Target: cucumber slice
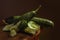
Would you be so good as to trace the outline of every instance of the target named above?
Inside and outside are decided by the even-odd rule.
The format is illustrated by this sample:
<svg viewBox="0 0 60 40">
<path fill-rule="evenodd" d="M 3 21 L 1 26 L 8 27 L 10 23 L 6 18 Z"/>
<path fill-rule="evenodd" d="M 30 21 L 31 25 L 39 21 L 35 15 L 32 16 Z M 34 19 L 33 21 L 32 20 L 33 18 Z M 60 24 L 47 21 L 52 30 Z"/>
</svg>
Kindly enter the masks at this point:
<svg viewBox="0 0 60 40">
<path fill-rule="evenodd" d="M 16 36 L 17 33 L 14 29 L 10 31 L 10 36 L 12 37 Z"/>
<path fill-rule="evenodd" d="M 14 25 L 12 24 L 8 25 L 7 25 L 1 30 L 6 31 L 10 31 L 10 28 Z"/>
<path fill-rule="evenodd" d="M 25 30 L 25 32 L 33 34 L 33 35 L 36 34 L 37 31 L 40 30 L 40 25 L 39 25 L 32 21 L 29 21 L 28 24 L 28 26 Z"/>
</svg>

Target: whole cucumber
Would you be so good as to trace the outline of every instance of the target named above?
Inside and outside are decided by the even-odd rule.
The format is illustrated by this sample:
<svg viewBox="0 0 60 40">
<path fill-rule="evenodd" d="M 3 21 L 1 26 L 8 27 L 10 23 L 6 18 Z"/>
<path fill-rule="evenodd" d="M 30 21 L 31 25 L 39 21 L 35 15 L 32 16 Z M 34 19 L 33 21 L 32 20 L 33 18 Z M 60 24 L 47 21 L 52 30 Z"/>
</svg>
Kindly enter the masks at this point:
<svg viewBox="0 0 60 40">
<path fill-rule="evenodd" d="M 32 21 L 33 21 L 40 25 L 47 27 L 54 27 L 54 23 L 50 20 L 42 18 L 34 17 L 33 16 Z"/>
<path fill-rule="evenodd" d="M 36 12 L 40 9 L 41 5 L 35 10 L 31 11 L 30 11 L 21 16 L 21 19 L 27 20 L 28 21 L 32 19 L 30 18 L 33 18 L 37 13 Z"/>
<path fill-rule="evenodd" d="M 2 21 L 6 24 L 7 22 L 7 24 L 11 24 L 17 22 L 19 20 L 20 16 L 13 16 L 9 17 Z"/>
<path fill-rule="evenodd" d="M 26 21 L 32 20 L 30 19 L 36 15 L 36 13 L 33 13 L 33 11 L 26 13 L 20 17 L 22 18 L 20 19 L 28 20 Z"/>
</svg>

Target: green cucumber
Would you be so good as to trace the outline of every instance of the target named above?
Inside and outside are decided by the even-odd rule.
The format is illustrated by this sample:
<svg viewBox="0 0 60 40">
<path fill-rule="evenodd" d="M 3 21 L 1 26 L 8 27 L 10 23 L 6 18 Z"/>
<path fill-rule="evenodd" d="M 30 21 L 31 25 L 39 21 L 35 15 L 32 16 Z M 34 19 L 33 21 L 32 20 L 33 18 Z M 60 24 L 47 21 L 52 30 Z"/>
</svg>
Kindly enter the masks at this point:
<svg viewBox="0 0 60 40">
<path fill-rule="evenodd" d="M 19 26 L 18 25 L 18 29 L 21 31 L 24 31 L 25 28 L 29 26 L 27 26 L 27 21 L 26 20 L 22 20 Z"/>
<path fill-rule="evenodd" d="M 10 28 L 15 24 L 8 24 L 10 25 L 5 25 L 5 27 L 1 30 L 6 31 L 10 31 Z"/>
<path fill-rule="evenodd" d="M 32 21 L 33 21 L 40 25 L 41 25 L 45 27 L 54 27 L 54 23 L 50 20 L 42 18 L 34 17 L 33 16 Z"/>
<path fill-rule="evenodd" d="M 12 16 L 5 19 L 5 22 L 9 24 L 16 23 L 20 20 L 27 20 L 27 21 L 31 20 L 31 18 L 35 16 L 37 11 L 40 9 L 41 5 L 36 9 L 37 10 L 31 11 L 26 13 L 21 16 Z"/>
<path fill-rule="evenodd" d="M 36 12 L 40 9 L 41 5 L 35 10 L 34 11 L 30 11 L 21 16 L 21 20 L 22 19 L 29 21 L 32 19 L 30 18 L 33 18 L 37 13 Z"/>
<path fill-rule="evenodd" d="M 4 20 L 7 24 L 11 24 L 18 21 L 20 17 L 21 16 L 13 16 L 9 17 Z"/>
</svg>

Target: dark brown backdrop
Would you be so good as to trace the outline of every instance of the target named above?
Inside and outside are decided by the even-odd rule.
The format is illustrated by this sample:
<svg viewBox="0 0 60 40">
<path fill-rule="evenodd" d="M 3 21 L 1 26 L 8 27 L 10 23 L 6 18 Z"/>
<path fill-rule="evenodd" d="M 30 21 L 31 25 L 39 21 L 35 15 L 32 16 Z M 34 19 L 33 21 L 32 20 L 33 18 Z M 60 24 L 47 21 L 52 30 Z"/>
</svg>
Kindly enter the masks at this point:
<svg viewBox="0 0 60 40">
<path fill-rule="evenodd" d="M 56 0 L 1 0 L 0 3 L 0 19 L 6 17 L 16 15 L 20 15 L 24 13 L 25 12 L 35 9 L 36 9 L 41 3 L 42 7 L 38 12 L 38 16 L 45 18 L 47 18 L 55 22 L 55 26 L 54 29 L 43 30 L 43 32 L 41 32 L 40 37 L 41 40 L 58 40 L 59 38 L 59 29 L 60 31 L 59 27 L 60 28 L 59 26 L 60 22 L 59 24 L 60 18 L 59 14 L 60 15 L 59 13 L 60 9 L 59 11 L 60 4 L 58 0 L 54 1 Z M 0 36 L 2 36 L 1 34 Z"/>
</svg>

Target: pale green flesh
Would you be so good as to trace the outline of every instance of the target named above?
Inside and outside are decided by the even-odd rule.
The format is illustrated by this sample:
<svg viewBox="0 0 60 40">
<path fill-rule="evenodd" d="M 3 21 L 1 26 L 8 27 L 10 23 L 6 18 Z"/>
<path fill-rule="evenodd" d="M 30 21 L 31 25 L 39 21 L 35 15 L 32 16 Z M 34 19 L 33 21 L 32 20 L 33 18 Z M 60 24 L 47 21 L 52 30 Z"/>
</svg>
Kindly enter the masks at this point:
<svg viewBox="0 0 60 40">
<path fill-rule="evenodd" d="M 15 24 L 10 24 L 6 25 L 3 29 L 3 31 L 10 31 L 10 36 L 12 36 L 12 37 L 16 35 L 18 33 L 15 31 L 18 31 L 18 27 L 21 22 L 20 20 L 19 22 L 14 25 Z"/>
<path fill-rule="evenodd" d="M 30 21 L 29 23 L 28 21 L 28 26 L 25 30 L 25 32 L 27 32 L 33 34 L 33 35 L 37 33 L 36 32 L 40 29 L 40 25 L 39 25 L 32 21 Z"/>
<path fill-rule="evenodd" d="M 16 35 L 17 33 L 14 29 L 10 31 L 10 36 L 12 36 L 12 37 Z"/>
</svg>

